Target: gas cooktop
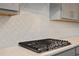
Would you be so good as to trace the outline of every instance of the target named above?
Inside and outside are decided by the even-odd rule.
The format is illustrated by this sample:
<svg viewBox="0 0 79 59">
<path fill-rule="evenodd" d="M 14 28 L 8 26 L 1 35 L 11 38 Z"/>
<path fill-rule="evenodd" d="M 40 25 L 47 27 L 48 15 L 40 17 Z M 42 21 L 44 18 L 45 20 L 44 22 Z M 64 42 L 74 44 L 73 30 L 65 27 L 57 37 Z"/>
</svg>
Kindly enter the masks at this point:
<svg viewBox="0 0 79 59">
<path fill-rule="evenodd" d="M 31 41 L 19 42 L 19 44 L 20 46 L 33 51 L 39 53 L 52 50 L 57 49 L 61 47 L 67 46 L 72 44 L 69 42 L 68 41 L 55 39 L 47 38 L 48 39 L 43 39 Z"/>
</svg>

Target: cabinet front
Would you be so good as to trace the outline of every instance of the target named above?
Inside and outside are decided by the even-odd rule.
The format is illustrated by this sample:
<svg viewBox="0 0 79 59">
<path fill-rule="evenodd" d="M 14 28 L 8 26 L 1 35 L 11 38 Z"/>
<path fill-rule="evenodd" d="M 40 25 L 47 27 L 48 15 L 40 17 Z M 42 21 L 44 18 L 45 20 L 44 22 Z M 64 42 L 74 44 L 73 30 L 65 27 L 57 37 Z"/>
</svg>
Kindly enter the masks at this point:
<svg viewBox="0 0 79 59">
<path fill-rule="evenodd" d="M 0 3 L 0 9 L 4 9 L 13 10 L 18 10 L 19 8 L 19 4 L 17 3 Z"/>
<path fill-rule="evenodd" d="M 72 19 L 77 20 L 79 19 L 79 4 L 77 3 L 63 3 L 62 6 L 62 18 Z"/>
<path fill-rule="evenodd" d="M 55 56 L 75 56 L 75 48 L 73 49 L 71 49 L 58 54 Z"/>
<path fill-rule="evenodd" d="M 3 16 L 10 16 L 18 14 L 19 10 L 19 4 L 17 3 L 0 3 L 0 15 Z"/>
<path fill-rule="evenodd" d="M 77 47 L 76 48 L 76 55 L 79 55 L 79 46 Z"/>
</svg>

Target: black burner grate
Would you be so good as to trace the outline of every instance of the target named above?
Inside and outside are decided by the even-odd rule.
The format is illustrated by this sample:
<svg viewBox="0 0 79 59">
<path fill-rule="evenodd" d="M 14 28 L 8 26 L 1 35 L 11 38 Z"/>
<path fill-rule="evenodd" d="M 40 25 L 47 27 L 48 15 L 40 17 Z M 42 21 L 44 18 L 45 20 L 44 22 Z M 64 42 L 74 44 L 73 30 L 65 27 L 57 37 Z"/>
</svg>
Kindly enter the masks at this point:
<svg viewBox="0 0 79 59">
<path fill-rule="evenodd" d="M 48 38 L 46 39 L 36 40 L 32 41 L 20 42 L 19 45 L 23 47 L 31 50 L 35 52 L 39 53 L 51 50 L 55 49 L 66 46 L 70 45 L 72 43 L 68 42 L 69 41 L 55 39 Z"/>
</svg>

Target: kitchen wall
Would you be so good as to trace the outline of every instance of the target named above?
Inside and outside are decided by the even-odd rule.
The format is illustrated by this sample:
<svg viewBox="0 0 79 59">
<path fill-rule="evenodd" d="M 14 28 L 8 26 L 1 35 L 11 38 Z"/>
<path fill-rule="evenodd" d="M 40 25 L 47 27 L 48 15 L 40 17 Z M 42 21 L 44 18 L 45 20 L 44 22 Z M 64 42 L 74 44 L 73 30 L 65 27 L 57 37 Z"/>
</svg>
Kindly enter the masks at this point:
<svg viewBox="0 0 79 59">
<path fill-rule="evenodd" d="M 44 3 L 46 4 L 41 3 L 43 4 L 35 4 L 29 3 L 31 4 L 20 4 L 20 15 L 13 16 L 11 17 L 6 17 L 8 16 L 2 17 L 1 15 L 0 20 L 0 48 L 10 47 L 15 46 L 19 43 L 18 42 L 22 41 L 37 40 L 43 38 L 55 38 L 60 39 L 72 37 L 77 36 L 79 36 L 79 23 L 73 22 L 69 22 L 53 21 L 49 21 L 49 11 L 48 13 L 49 9 L 49 4 Z"/>
</svg>

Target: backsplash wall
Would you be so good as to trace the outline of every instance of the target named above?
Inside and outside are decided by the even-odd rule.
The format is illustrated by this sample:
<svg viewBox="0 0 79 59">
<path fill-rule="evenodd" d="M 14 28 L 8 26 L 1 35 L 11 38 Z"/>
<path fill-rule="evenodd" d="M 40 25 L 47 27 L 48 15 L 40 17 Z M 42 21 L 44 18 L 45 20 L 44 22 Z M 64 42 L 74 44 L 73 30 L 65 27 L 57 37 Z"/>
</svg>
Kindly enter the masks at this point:
<svg viewBox="0 0 79 59">
<path fill-rule="evenodd" d="M 20 6 L 20 15 L 13 16 L 11 17 L 6 17 L 8 16 L 2 17 L 1 15 L 0 20 L 0 48 L 10 47 L 15 46 L 19 43 L 18 42 L 22 41 L 37 40 L 43 38 L 49 38 L 47 37 L 51 38 L 49 37 L 54 38 L 61 39 L 75 36 L 79 36 L 79 23 L 69 22 L 52 21 L 49 21 L 49 11 L 48 13 L 49 9 L 49 4 L 45 3 L 44 5 L 44 3 L 40 4 L 35 4 L 29 3 L 27 4 L 20 4 L 21 8 Z"/>
</svg>

